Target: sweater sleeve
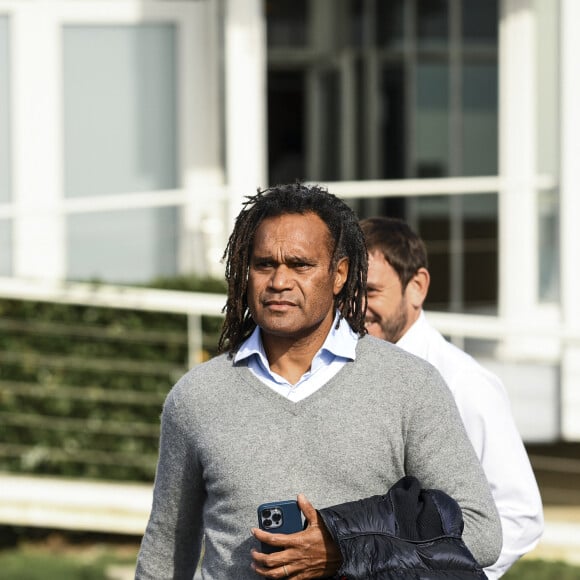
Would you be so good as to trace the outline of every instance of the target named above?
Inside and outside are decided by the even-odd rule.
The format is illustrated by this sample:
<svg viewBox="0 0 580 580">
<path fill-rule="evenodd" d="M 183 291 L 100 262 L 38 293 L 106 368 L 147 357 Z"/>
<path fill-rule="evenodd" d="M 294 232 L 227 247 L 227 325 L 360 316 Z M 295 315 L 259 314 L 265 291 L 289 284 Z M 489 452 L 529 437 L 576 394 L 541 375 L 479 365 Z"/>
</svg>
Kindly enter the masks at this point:
<svg viewBox="0 0 580 580">
<path fill-rule="evenodd" d="M 479 461 L 468 438 L 452 394 L 437 371 L 429 365 L 431 371 L 424 374 L 422 382 L 410 393 L 407 400 L 405 446 L 405 472 L 419 479 L 425 487 L 442 490 L 457 501 L 461 508 L 465 524 L 463 539 L 478 562 L 484 567 L 493 564 L 499 556 L 502 543 L 502 535 L 499 517 L 489 486 Z"/>
<path fill-rule="evenodd" d="M 179 405 L 176 400 L 179 392 L 175 389 L 170 392 L 164 406 L 161 421 L 160 449 L 154 487 L 152 509 L 137 559 L 136 580 L 192 579 L 201 553 L 202 533 L 202 513 L 203 491 L 201 471 L 196 462 L 195 452 L 192 448 L 185 419 L 181 416 Z"/>
</svg>

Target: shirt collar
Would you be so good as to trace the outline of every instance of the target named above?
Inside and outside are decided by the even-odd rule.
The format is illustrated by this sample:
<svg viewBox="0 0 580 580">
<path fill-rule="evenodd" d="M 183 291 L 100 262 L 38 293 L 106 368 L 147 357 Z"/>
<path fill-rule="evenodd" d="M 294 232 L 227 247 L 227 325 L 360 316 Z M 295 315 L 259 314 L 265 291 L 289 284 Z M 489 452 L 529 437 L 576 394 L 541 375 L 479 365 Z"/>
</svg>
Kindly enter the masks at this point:
<svg viewBox="0 0 580 580">
<path fill-rule="evenodd" d="M 315 356 L 313 361 L 322 354 L 327 353 L 333 357 L 339 357 L 350 360 L 355 360 L 356 356 L 356 348 L 358 336 L 344 319 L 340 319 L 339 328 L 335 328 L 340 316 L 337 311 L 331 328 L 321 348 Z M 252 333 L 242 344 L 234 357 L 234 362 L 237 363 L 256 354 L 265 368 L 269 368 L 269 365 L 261 338 L 261 333 L 259 327 L 256 327 Z"/>
<path fill-rule="evenodd" d="M 396 344 L 400 347 L 407 351 L 420 356 L 419 352 L 423 350 L 426 334 L 426 330 L 427 321 L 425 315 L 425 313 L 422 309 L 419 316 L 417 319 L 400 339 Z"/>
</svg>

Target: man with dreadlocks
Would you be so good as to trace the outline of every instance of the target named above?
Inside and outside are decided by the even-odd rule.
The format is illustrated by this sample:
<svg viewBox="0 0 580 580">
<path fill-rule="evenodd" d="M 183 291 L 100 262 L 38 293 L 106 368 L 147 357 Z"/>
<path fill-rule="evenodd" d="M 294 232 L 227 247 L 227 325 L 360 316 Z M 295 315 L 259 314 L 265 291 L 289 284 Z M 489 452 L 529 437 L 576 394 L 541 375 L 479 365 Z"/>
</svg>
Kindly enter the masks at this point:
<svg viewBox="0 0 580 580">
<path fill-rule="evenodd" d="M 223 330 L 218 344 L 223 354 L 189 371 L 170 391 L 163 409 L 161 438 L 152 509 L 137 562 L 136 579 L 192 579 L 204 546 L 201 572 L 203 579 L 307 578 L 343 577 L 369 578 L 374 556 L 365 549 L 363 572 L 352 576 L 346 544 L 336 536 L 338 527 L 346 543 L 353 539 L 340 515 L 340 506 L 355 506 L 360 498 L 372 499 L 406 476 L 414 476 L 424 485 L 444 492 L 456 500 L 465 521 L 464 543 L 481 566 L 493 563 L 502 544 L 499 521 L 487 483 L 448 390 L 434 367 L 390 344 L 365 334 L 367 251 L 357 217 L 346 204 L 322 188 L 298 183 L 273 187 L 247 199 L 238 217 L 224 254 L 228 292 Z M 258 504 L 297 497 L 308 526 L 296 534 L 270 534 L 254 528 Z M 278 549 L 271 554 L 260 552 L 257 540 Z M 362 552 L 356 544 L 352 551 L 360 561 Z M 338 508 L 316 510 L 313 505 Z M 373 579 L 392 576 L 372 574 Z"/>
</svg>

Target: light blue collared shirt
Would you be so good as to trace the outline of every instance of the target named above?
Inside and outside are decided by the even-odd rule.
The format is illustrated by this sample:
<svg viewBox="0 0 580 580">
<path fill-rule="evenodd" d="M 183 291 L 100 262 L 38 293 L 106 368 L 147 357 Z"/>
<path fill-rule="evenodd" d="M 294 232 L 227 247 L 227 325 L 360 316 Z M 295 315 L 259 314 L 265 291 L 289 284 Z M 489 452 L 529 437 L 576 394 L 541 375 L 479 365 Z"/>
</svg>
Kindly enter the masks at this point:
<svg viewBox="0 0 580 580">
<path fill-rule="evenodd" d="M 320 349 L 313 358 L 310 368 L 294 386 L 285 379 L 271 370 L 264 350 L 259 327 L 256 327 L 252 334 L 244 341 L 234 357 L 234 362 L 238 363 L 245 360 L 248 367 L 255 376 L 279 394 L 295 402 L 302 400 L 314 393 L 336 375 L 347 362 L 355 360 L 358 336 L 344 319 L 340 321 L 339 329 L 335 328 L 338 317 L 337 313 L 330 331 Z"/>
</svg>

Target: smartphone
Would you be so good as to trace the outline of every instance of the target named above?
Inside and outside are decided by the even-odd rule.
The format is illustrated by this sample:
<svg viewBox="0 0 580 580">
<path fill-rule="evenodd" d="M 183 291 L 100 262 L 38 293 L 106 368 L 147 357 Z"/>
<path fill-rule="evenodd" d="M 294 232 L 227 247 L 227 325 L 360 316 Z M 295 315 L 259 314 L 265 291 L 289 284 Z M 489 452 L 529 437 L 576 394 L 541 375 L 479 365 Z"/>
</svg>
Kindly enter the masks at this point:
<svg viewBox="0 0 580 580">
<path fill-rule="evenodd" d="M 261 529 L 273 533 L 282 533 L 289 534 L 304 530 L 304 526 L 302 513 L 298 506 L 297 501 L 293 500 L 284 500 L 284 501 L 264 503 L 258 507 L 258 524 Z M 270 553 L 280 550 L 262 542 L 261 545 L 261 551 L 265 553 Z"/>
</svg>

